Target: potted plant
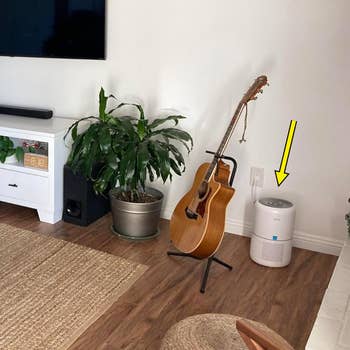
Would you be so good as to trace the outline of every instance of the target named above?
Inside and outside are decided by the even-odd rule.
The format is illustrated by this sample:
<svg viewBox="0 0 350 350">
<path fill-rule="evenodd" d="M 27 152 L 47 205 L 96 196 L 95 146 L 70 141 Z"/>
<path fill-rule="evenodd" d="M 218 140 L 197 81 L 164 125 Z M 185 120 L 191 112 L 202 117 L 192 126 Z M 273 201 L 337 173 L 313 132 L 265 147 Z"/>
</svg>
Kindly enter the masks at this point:
<svg viewBox="0 0 350 350">
<path fill-rule="evenodd" d="M 0 136 L 0 162 L 3 163 L 13 164 L 23 160 L 24 154 L 24 152 L 22 148 L 18 146 L 19 147 L 14 147 L 14 143 L 13 142 L 9 137 L 5 136 Z"/>
<path fill-rule="evenodd" d="M 157 178 L 161 178 L 165 182 L 172 179 L 173 174 L 181 175 L 185 168 L 185 163 L 180 146 L 190 152 L 193 142 L 190 134 L 175 127 L 180 120 L 186 118 L 180 115 L 171 115 L 151 121 L 145 117 L 144 111 L 141 104 L 121 103 L 107 112 L 106 107 L 109 98 L 116 98 L 112 95 L 107 97 L 101 87 L 99 98 L 99 117 L 88 117 L 75 122 L 67 132 L 72 134 L 73 143 L 71 153 L 67 163 L 75 170 L 79 170 L 85 176 L 93 181 L 95 192 L 100 193 L 109 193 L 113 218 L 113 231 L 123 237 L 131 239 L 147 239 L 156 236 L 162 203 L 163 195 L 160 191 L 147 187 L 146 182 L 152 182 Z M 138 119 L 131 116 L 118 117 L 112 114 L 126 106 L 132 106 L 138 113 Z M 84 120 L 94 121 L 84 133 L 78 133 L 78 124 Z M 96 163 L 100 164 L 98 173 L 93 176 L 93 168 Z M 166 126 L 170 121 L 176 125 L 172 127 Z M 119 187 L 115 188 L 118 183 Z"/>
</svg>

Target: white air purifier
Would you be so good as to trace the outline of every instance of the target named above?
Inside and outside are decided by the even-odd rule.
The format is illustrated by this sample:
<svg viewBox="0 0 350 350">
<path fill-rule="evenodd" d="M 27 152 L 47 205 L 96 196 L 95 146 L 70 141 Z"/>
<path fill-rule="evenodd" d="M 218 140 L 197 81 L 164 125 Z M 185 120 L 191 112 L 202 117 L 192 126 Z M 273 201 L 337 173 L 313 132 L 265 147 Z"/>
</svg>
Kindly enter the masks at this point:
<svg viewBox="0 0 350 350">
<path fill-rule="evenodd" d="M 272 198 L 264 198 L 257 201 L 255 205 L 255 218 L 253 235 L 251 239 L 250 256 L 252 260 L 261 265 L 272 267 L 281 267 L 286 266 L 290 263 L 292 250 L 292 242 L 295 218 L 295 206 L 290 202 L 282 199 Z"/>
</svg>

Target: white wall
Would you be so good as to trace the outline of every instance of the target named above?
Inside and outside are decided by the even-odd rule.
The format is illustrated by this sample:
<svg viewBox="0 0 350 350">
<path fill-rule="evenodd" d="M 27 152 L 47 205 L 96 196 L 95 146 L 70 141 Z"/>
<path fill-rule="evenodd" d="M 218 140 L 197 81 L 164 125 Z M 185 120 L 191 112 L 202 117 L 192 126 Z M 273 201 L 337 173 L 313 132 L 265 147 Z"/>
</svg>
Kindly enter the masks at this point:
<svg viewBox="0 0 350 350">
<path fill-rule="evenodd" d="M 287 0 L 251 1 L 169 0 L 129 1 L 109 0 L 108 5 L 108 48 L 106 61 L 92 61 L 16 58 L 0 58 L 0 103 L 53 108 L 58 116 L 78 117 L 97 112 L 97 95 L 100 85 L 120 96 L 137 96 L 144 101 L 148 112 L 152 115 L 167 107 L 176 108 L 188 117 L 183 126 L 193 134 L 196 146 L 188 161 L 188 168 L 185 175 L 175 180 L 168 190 L 165 215 L 169 215 L 180 197 L 190 185 L 196 168 L 206 157 L 203 150 L 216 148 L 231 117 L 233 110 L 244 92 L 258 74 L 268 74 L 271 85 L 257 101 L 250 104 L 248 142 L 242 145 L 237 142 L 241 135 L 242 123 L 235 134 L 228 149 L 228 153 L 238 158 L 239 164 L 236 185 L 237 192 L 228 209 L 228 230 L 239 232 L 251 230 L 252 208 L 250 204 L 249 170 L 251 166 L 263 167 L 265 171 L 265 182 L 262 194 L 270 194 L 293 200 L 297 206 L 296 230 L 299 237 L 338 244 L 345 236 L 344 214 L 349 209 L 345 200 L 349 197 L 350 164 L 348 155 L 350 126 L 349 109 L 350 57 L 348 16 L 350 9 L 349 0 Z M 292 118 L 299 121 L 287 170 L 292 174 L 280 188 L 276 188 L 274 169 L 278 168 L 289 123 Z"/>
</svg>

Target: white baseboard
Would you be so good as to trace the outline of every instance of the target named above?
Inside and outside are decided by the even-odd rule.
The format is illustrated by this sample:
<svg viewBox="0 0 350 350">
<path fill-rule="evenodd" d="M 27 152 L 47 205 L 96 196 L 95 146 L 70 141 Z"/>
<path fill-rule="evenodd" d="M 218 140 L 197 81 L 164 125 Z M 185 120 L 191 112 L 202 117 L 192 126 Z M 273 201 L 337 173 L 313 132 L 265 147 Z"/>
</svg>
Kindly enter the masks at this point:
<svg viewBox="0 0 350 350">
<path fill-rule="evenodd" d="M 314 251 L 332 255 L 339 256 L 344 244 L 345 240 L 344 241 L 331 238 L 314 235 L 299 231 L 295 231 L 293 241 L 293 246 L 300 248 Z"/>
<path fill-rule="evenodd" d="M 235 234 L 249 237 L 252 235 L 253 231 L 253 227 L 252 223 L 245 223 L 242 221 L 228 218 L 226 221 L 225 228 L 225 232 L 231 233 Z"/>
<path fill-rule="evenodd" d="M 299 248 L 318 252 L 328 254 L 339 256 L 342 248 L 344 244 L 344 241 L 317 235 L 313 235 L 305 232 L 299 231 L 295 231 L 293 239 L 293 246 Z M 242 221 L 228 218 L 226 221 L 225 232 L 237 234 L 238 235 L 250 237 L 253 231 L 253 227 L 252 223 L 245 223 Z M 172 211 L 165 209 L 162 214 L 162 217 L 166 219 L 170 219 Z"/>
<path fill-rule="evenodd" d="M 308 233 L 295 230 L 293 237 L 293 246 L 295 247 L 328 254 L 339 256 L 342 248 L 344 244 L 344 241 L 317 235 L 313 235 Z M 227 232 L 250 237 L 253 231 L 253 227 L 252 223 L 245 223 L 239 220 L 227 219 L 226 223 L 226 227 L 225 231 Z"/>
</svg>

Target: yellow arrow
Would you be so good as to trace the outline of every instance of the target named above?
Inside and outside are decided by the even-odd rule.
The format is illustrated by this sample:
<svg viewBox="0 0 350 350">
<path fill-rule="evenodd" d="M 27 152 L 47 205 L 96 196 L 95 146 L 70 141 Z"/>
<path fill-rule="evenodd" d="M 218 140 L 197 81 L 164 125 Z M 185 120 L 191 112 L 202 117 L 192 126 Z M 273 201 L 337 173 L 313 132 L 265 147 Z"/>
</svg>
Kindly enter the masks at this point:
<svg viewBox="0 0 350 350">
<path fill-rule="evenodd" d="M 287 137 L 281 162 L 279 170 L 275 170 L 275 174 L 278 187 L 279 186 L 283 183 L 286 178 L 288 177 L 289 173 L 286 173 L 286 169 L 290 153 L 293 140 L 297 122 L 296 120 L 291 120 Z"/>
</svg>

